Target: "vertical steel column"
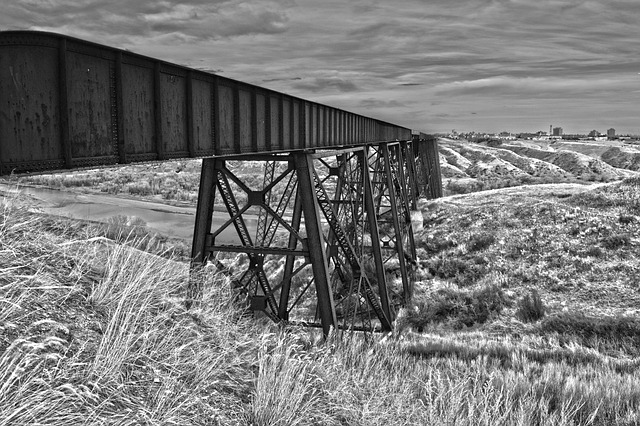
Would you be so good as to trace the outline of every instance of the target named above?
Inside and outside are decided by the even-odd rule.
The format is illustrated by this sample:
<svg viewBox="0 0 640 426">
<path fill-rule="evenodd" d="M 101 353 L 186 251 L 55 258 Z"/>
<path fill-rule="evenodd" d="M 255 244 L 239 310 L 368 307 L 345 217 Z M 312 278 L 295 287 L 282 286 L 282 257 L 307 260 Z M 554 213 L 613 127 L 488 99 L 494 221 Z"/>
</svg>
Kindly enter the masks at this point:
<svg viewBox="0 0 640 426">
<path fill-rule="evenodd" d="M 344 154 L 336 156 L 337 164 L 335 169 L 329 168 L 329 176 L 336 175 L 336 183 L 333 200 L 334 209 L 337 213 L 339 209 L 338 204 L 342 199 L 342 193 L 345 177 L 344 175 L 346 170 L 344 162 L 346 158 Z M 335 233 L 331 227 L 330 227 L 327 238 L 327 245 L 326 249 L 327 257 L 331 258 L 332 254 L 337 253 L 338 247 L 336 243 Z"/>
<path fill-rule="evenodd" d="M 327 258 L 322 246 L 322 229 L 320 219 L 318 202 L 315 196 L 313 181 L 313 161 L 311 157 L 303 153 L 295 153 L 294 158 L 295 166 L 298 179 L 300 197 L 304 214 L 309 252 L 313 271 L 317 296 L 317 304 L 324 336 L 329 334 L 331 327 L 337 328 L 338 324 L 333 297 L 330 286 Z"/>
<path fill-rule="evenodd" d="M 409 280 L 403 244 L 403 234 L 399 218 L 397 201 L 395 191 L 395 186 L 391 163 L 389 148 L 387 143 L 381 144 L 381 148 L 384 164 L 387 180 L 387 185 L 389 193 L 389 198 L 393 223 L 396 238 L 395 239 L 396 250 L 398 254 L 398 258 L 403 286 L 403 294 L 404 302 L 407 303 L 410 299 L 411 290 Z"/>
<path fill-rule="evenodd" d="M 426 141 L 420 140 L 417 147 L 421 165 L 422 167 L 421 183 L 423 187 L 421 191 L 424 196 L 428 199 L 432 199 L 434 198 L 432 190 L 432 181 L 435 179 L 432 176 L 432 169 L 427 152 L 428 147 Z"/>
<path fill-rule="evenodd" d="M 194 272 L 206 263 L 207 257 L 206 251 L 207 239 L 211 229 L 214 199 L 215 199 L 215 158 L 206 158 L 202 160 L 202 165 L 194 231 L 191 256 L 191 271 Z M 196 287 L 196 280 L 190 279 L 187 294 L 187 307 L 191 306 L 195 300 L 201 298 L 200 290 Z"/>
<path fill-rule="evenodd" d="M 442 183 L 441 179 L 439 157 L 436 139 L 431 139 L 427 140 L 420 140 L 419 147 L 419 154 L 423 165 L 427 188 L 426 195 L 428 199 L 433 199 L 442 197 Z"/>
<path fill-rule="evenodd" d="M 415 160 L 415 165 L 417 193 L 418 198 L 422 197 L 429 198 L 428 191 L 428 175 L 426 165 L 423 160 L 422 151 L 422 142 L 419 135 L 413 135 L 411 146 L 412 154 Z"/>
<path fill-rule="evenodd" d="M 387 284 L 383 258 L 382 256 L 376 209 L 373 196 L 373 192 L 369 167 L 368 162 L 368 148 L 364 147 L 358 158 L 361 163 L 363 177 L 363 181 L 365 209 L 367 217 L 371 241 L 372 255 L 376 270 L 376 275 L 379 292 L 381 306 L 387 317 L 392 322 L 395 316 L 392 315 Z"/>
<path fill-rule="evenodd" d="M 431 150 L 431 154 L 433 161 L 433 167 L 435 171 L 435 178 L 434 187 L 435 189 L 434 194 L 434 198 L 439 198 L 443 196 L 442 181 L 440 163 L 438 147 L 437 139 L 432 137 L 429 141 Z"/>
<path fill-rule="evenodd" d="M 215 195 L 215 164 L 216 160 L 213 158 L 204 158 L 202 161 L 202 166 L 194 230 L 194 237 L 192 247 L 191 259 L 194 264 L 201 264 L 205 261 L 206 245 L 206 236 L 210 233 Z"/>
<path fill-rule="evenodd" d="M 416 178 L 416 172 L 415 157 L 411 146 L 411 142 L 403 141 L 399 143 L 401 144 L 404 161 L 406 165 L 407 191 L 411 210 L 417 210 L 418 192 L 419 194 Z"/>
<path fill-rule="evenodd" d="M 295 255 L 288 255 L 286 258 L 279 305 L 278 317 L 283 320 L 288 321 L 288 303 L 290 295 L 295 259 Z M 301 223 L 302 209 L 302 205 L 299 186 L 296 190 L 296 196 L 295 200 L 291 227 L 297 232 L 299 231 Z M 297 246 L 297 238 L 292 232 L 289 237 L 288 245 L 288 249 L 295 250 Z"/>
<path fill-rule="evenodd" d="M 409 254 L 412 261 L 414 261 L 416 257 L 416 251 L 413 230 L 411 223 L 411 204 L 407 192 L 407 188 L 402 187 L 408 181 L 405 176 L 404 169 L 405 160 L 403 157 L 401 146 L 398 146 L 397 154 L 398 170 L 398 178 L 402 184 L 400 187 L 400 193 L 404 206 L 403 210 L 405 227 L 409 246 Z M 411 281 L 410 290 L 408 294 L 409 300 L 412 296 L 413 290 Z"/>
<path fill-rule="evenodd" d="M 259 209 L 255 240 L 257 246 L 265 246 L 263 245 L 269 241 L 266 241 L 266 232 L 267 234 L 269 215 L 265 208 L 261 207 Z M 270 161 L 265 164 L 263 178 L 263 188 L 266 188 L 273 181 L 276 165 L 276 161 Z M 266 205 L 270 205 L 271 191 L 267 191 L 264 195 L 264 202 Z"/>
</svg>

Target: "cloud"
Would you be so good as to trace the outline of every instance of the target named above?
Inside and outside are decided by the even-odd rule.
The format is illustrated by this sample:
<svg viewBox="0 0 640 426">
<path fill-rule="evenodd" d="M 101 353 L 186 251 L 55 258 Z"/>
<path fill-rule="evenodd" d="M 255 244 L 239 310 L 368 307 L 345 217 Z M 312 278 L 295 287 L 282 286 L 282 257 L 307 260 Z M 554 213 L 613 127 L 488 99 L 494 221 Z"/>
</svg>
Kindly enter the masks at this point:
<svg viewBox="0 0 640 426">
<path fill-rule="evenodd" d="M 640 28 L 637 24 L 637 0 L 418 0 L 184 0 L 6 0 L 0 16 L 0 29 L 44 29 L 65 33 L 185 65 L 221 72 L 226 76 L 375 117 L 424 131 L 470 128 L 490 130 L 530 126 L 536 131 L 552 118 L 566 129 L 587 123 L 593 129 L 598 121 L 615 123 L 615 128 L 637 128 L 637 118 L 628 111 L 637 111 L 640 63 L 637 53 Z"/>
<path fill-rule="evenodd" d="M 334 78 L 318 78 L 304 79 L 301 81 L 292 85 L 295 89 L 317 93 L 330 91 L 349 92 L 357 91 L 359 89 L 354 82 L 340 78 Z"/>
<path fill-rule="evenodd" d="M 402 102 L 395 100 L 386 101 L 386 100 L 375 98 L 370 98 L 362 100 L 358 103 L 358 107 L 366 110 L 370 109 L 389 108 L 398 108 L 404 105 Z"/>
<path fill-rule="evenodd" d="M 521 96 L 554 98 L 559 96 L 566 97 L 571 94 L 590 94 L 609 93 L 618 89 L 624 89 L 624 82 L 614 78 L 605 78 L 593 79 L 585 78 L 581 79 L 563 78 L 531 77 L 519 78 L 508 76 L 497 76 L 493 77 L 474 80 L 458 81 L 443 84 L 434 88 L 435 93 L 450 95 L 476 95 L 480 94 Z"/>
<path fill-rule="evenodd" d="M 298 81 L 303 79 L 300 77 L 286 77 L 284 78 L 277 78 L 263 79 L 262 82 L 267 83 L 275 82 L 279 82 L 286 81 L 284 82 L 293 81 Z"/>
<path fill-rule="evenodd" d="M 211 40 L 242 35 L 261 34 L 277 34 L 285 31 L 288 19 L 285 6 L 291 5 L 290 0 L 258 0 L 247 2 L 236 0 L 188 0 L 178 3 L 173 1 L 137 0 L 51 0 L 47 1 L 35 0 L 24 0 L 10 5 L 6 7 L 0 20 L 0 25 L 12 29 L 37 29 L 55 31 L 63 31 L 76 35 L 84 35 L 94 39 L 104 34 L 124 38 L 128 36 L 145 37 L 157 37 L 173 33 L 177 39 L 192 40 Z"/>
</svg>

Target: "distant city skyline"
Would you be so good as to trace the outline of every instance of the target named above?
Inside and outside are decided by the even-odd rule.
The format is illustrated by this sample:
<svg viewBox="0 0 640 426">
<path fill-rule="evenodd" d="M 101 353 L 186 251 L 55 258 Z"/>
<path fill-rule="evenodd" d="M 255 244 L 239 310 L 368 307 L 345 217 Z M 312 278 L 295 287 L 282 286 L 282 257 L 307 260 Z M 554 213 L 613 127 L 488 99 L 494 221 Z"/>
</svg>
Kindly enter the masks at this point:
<svg viewBox="0 0 640 426">
<path fill-rule="evenodd" d="M 488 131 L 474 129 L 464 130 L 452 129 L 447 132 L 433 132 L 436 133 L 453 133 L 454 131 L 457 133 L 469 133 L 473 132 L 477 133 L 496 134 L 504 132 L 511 133 L 537 133 L 541 132 L 547 134 L 552 134 L 556 136 L 569 135 L 586 135 L 595 129 L 602 134 L 610 135 L 610 129 L 615 131 L 614 135 L 620 136 L 625 135 L 631 135 L 640 136 L 640 131 L 636 132 L 619 132 L 616 128 L 604 126 L 602 127 L 590 127 L 580 131 L 572 132 L 567 131 L 563 126 L 554 126 L 550 133 L 548 127 L 546 130 L 542 127 L 537 130 L 527 129 L 523 130 L 519 129 L 507 129 Z M 554 132 L 559 128 L 559 133 Z"/>
<path fill-rule="evenodd" d="M 521 131 L 516 130 L 512 131 L 503 130 L 498 132 L 486 132 L 475 130 L 468 130 L 468 131 L 453 129 L 448 132 L 433 132 L 437 135 L 468 135 L 472 134 L 479 135 L 490 135 L 494 136 L 511 135 L 533 135 L 537 134 L 542 136 L 565 137 L 573 137 L 577 136 L 590 137 L 596 136 L 617 137 L 628 137 L 640 138 L 640 133 L 621 133 L 612 127 L 605 130 L 592 129 L 587 131 L 571 133 L 567 132 L 566 133 L 562 127 L 554 127 L 550 133 L 548 130 L 527 131 L 529 130 Z"/>
<path fill-rule="evenodd" d="M 0 29 L 46 30 L 66 34 L 220 74 L 429 133 L 442 133 L 455 129 L 489 132 L 546 130 L 550 124 L 563 127 L 564 133 L 584 133 L 596 128 L 603 132 L 612 127 L 620 134 L 640 134 L 640 59 L 637 54 L 640 14 L 636 0 L 438 0 L 427 2 L 420 0 L 354 0 L 350 1 L 280 0 L 136 0 L 55 0 L 41 1 L 21 0 L 3 3 Z"/>
<path fill-rule="evenodd" d="M 439 134 L 448 133 L 448 134 L 455 133 L 461 134 L 470 133 L 496 134 L 503 133 L 519 134 L 522 133 L 543 133 L 549 135 L 559 136 L 566 135 L 587 135 L 595 130 L 604 135 L 613 136 L 613 135 L 617 136 L 630 135 L 640 136 L 640 132 L 635 133 L 631 132 L 627 132 L 623 133 L 612 127 L 606 128 L 591 128 L 583 130 L 584 131 L 570 132 L 566 131 L 562 126 L 553 126 L 550 130 L 541 128 L 537 130 L 518 130 L 510 129 L 512 130 L 487 131 L 483 131 L 474 129 L 464 130 L 452 129 L 448 132 L 434 132 Z"/>
</svg>

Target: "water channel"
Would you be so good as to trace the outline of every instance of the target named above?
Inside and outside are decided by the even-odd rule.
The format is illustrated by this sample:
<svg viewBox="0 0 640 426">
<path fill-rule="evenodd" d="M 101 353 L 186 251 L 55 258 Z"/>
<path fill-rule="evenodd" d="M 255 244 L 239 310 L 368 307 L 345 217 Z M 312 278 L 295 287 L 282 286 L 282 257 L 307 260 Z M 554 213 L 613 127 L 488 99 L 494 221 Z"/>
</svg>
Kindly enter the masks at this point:
<svg viewBox="0 0 640 426">
<path fill-rule="evenodd" d="M 157 202 L 132 199 L 99 194 L 82 194 L 51 189 L 22 186 L 0 183 L 0 192 L 9 195 L 19 193 L 33 198 L 39 211 L 52 215 L 77 219 L 104 222 L 115 216 L 137 217 L 145 222 L 148 229 L 169 237 L 178 238 L 188 241 L 192 241 L 196 207 L 186 207 L 169 205 Z M 233 226 L 228 226 L 216 239 L 216 243 L 223 244 L 239 243 L 236 232 Z M 229 217 L 226 212 L 214 212 L 212 228 L 216 229 L 225 223 Z M 256 228 L 257 220 L 254 216 L 244 216 L 250 232 L 254 233 Z"/>
</svg>

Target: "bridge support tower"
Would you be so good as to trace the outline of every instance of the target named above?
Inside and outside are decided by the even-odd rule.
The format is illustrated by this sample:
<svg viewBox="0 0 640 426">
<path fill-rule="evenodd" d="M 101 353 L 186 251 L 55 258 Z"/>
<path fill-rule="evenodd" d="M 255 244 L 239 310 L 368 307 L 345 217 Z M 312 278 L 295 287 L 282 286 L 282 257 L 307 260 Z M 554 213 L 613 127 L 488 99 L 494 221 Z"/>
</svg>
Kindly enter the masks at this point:
<svg viewBox="0 0 640 426">
<path fill-rule="evenodd" d="M 265 316 L 278 323 L 299 324 L 322 328 L 325 335 L 332 329 L 343 331 L 391 331 L 398 308 L 409 303 L 412 297 L 417 257 L 410 212 L 417 210 L 419 197 L 434 198 L 441 195 L 438 171 L 436 141 L 416 138 L 410 141 L 398 141 L 327 150 L 294 151 L 281 154 L 254 154 L 207 158 L 203 160 L 192 252 L 192 271 L 212 262 L 229 274 L 237 300 L 247 311 Z M 195 301 L 203 296 L 195 285 L 190 288 L 190 300 Z"/>
</svg>

